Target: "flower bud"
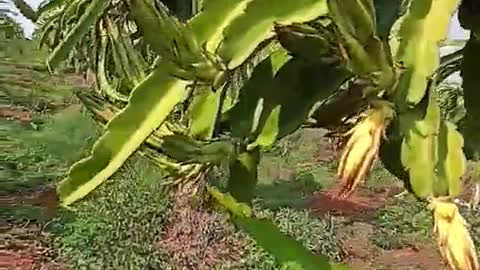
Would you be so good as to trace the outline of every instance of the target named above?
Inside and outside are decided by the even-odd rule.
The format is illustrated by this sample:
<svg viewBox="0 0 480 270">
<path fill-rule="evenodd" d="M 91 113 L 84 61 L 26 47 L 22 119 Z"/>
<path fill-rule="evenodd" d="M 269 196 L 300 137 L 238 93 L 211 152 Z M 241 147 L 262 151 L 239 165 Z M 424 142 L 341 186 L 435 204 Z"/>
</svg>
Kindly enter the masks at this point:
<svg viewBox="0 0 480 270">
<path fill-rule="evenodd" d="M 478 270 L 479 266 L 473 241 L 466 227 L 467 224 L 463 217 L 461 216 L 457 207 L 453 202 L 438 199 L 434 199 L 429 207 L 433 210 L 434 220 L 434 233 L 436 233 L 440 252 L 447 261 L 452 270 Z"/>
<path fill-rule="evenodd" d="M 350 137 L 343 151 L 338 168 L 337 175 L 344 184 L 338 195 L 340 197 L 348 197 L 354 190 L 358 183 L 364 179 L 371 170 L 372 166 L 378 155 L 382 137 L 385 135 L 385 130 L 394 114 L 394 109 L 383 101 L 380 105 L 369 110 L 361 121 L 347 133 Z"/>
</svg>

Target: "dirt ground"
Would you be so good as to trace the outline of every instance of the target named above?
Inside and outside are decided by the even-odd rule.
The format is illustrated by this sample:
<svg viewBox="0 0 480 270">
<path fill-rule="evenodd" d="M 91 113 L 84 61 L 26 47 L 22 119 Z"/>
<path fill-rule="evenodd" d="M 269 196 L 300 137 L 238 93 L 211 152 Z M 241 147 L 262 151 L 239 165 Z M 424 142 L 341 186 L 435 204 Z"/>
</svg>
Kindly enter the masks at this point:
<svg viewBox="0 0 480 270">
<path fill-rule="evenodd" d="M 22 223 L 15 223 L 11 221 L 2 221 L 0 224 L 0 269 L 13 270 L 64 270 L 68 269 L 65 265 L 58 261 L 56 250 L 52 248 L 50 236 L 42 230 L 38 224 L 28 222 Z"/>
<path fill-rule="evenodd" d="M 399 188 L 374 192 L 361 189 L 347 200 L 338 201 L 332 198 L 332 192 L 321 192 L 309 197 L 305 201 L 305 207 L 311 210 L 321 218 L 327 213 L 348 217 L 351 221 L 348 225 L 337 228 L 336 233 L 342 244 L 347 255 L 344 262 L 354 268 L 360 270 L 383 269 L 400 270 L 404 269 L 439 270 L 448 270 L 435 245 L 427 245 L 389 250 L 385 250 L 371 244 L 369 238 L 375 233 L 372 221 L 376 210 L 386 205 L 388 197 L 399 192 Z M 0 269 L 12 269 L 25 270 L 29 269 L 58 270 L 69 269 L 65 265 L 58 261 L 56 251 L 50 247 L 50 236 L 44 232 L 38 224 L 27 222 L 23 223 L 15 223 L 11 221 L 4 221 L 0 226 Z M 17 195 L 7 198 L 6 196 L 0 197 L 0 204 L 5 205 L 29 203 L 41 206 L 48 204 L 48 197 L 37 193 Z"/>
<path fill-rule="evenodd" d="M 13 119 L 24 122 L 30 122 L 32 119 L 32 114 L 28 109 L 24 108 L 20 108 L 16 106 L 4 105 L 0 105 L 0 118 L 5 118 L 10 120 Z"/>
<path fill-rule="evenodd" d="M 336 233 L 342 243 L 347 256 L 344 263 L 359 270 L 383 269 L 398 270 L 408 270 L 413 269 L 420 270 L 449 270 L 435 245 L 424 245 L 413 247 L 405 247 L 400 249 L 386 250 L 372 245 L 369 239 L 375 232 L 372 222 L 376 210 L 385 206 L 388 204 L 387 198 L 399 193 L 404 189 L 397 187 L 375 191 L 370 191 L 361 188 L 354 193 L 351 197 L 345 200 L 334 199 L 332 195 L 337 189 L 335 187 L 327 192 L 320 192 L 306 199 L 305 207 L 310 209 L 320 217 L 327 213 L 347 217 L 353 222 L 349 225 L 337 229 Z"/>
</svg>

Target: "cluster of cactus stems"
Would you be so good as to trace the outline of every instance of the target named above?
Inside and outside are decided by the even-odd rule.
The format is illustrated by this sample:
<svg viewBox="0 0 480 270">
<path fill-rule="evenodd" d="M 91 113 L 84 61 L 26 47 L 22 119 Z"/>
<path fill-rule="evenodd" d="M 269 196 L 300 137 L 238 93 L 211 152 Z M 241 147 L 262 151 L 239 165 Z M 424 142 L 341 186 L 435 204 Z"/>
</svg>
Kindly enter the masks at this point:
<svg viewBox="0 0 480 270">
<path fill-rule="evenodd" d="M 40 13 L 50 14 L 46 19 L 37 13 L 39 21 L 44 21 L 42 43 L 53 50 L 46 64 L 52 70 L 69 59 L 81 56 L 87 58 L 88 68 L 96 73 L 97 91 L 104 100 L 78 95 L 85 105 L 104 126 L 104 133 L 94 146 L 90 156 L 75 163 L 56 189 L 61 205 L 66 207 L 83 198 L 108 179 L 135 151 L 148 157 L 171 175 L 169 185 L 198 181 L 214 166 L 228 169 L 228 183 L 225 191 L 208 185 L 209 194 L 230 213 L 233 222 L 251 235 L 283 265 L 295 265 L 302 269 L 347 269 L 343 266 L 328 262 L 324 257 L 312 255 L 296 242 L 286 238 L 268 221 L 256 219 L 250 208 L 257 180 L 258 164 L 262 151 L 271 147 L 279 140 L 309 123 L 314 126 L 335 131 L 349 129 L 342 136 L 347 138 L 339 164 L 338 175 L 342 188 L 337 195 L 341 199 L 348 198 L 366 177 L 377 159 L 405 185 L 406 189 L 420 200 L 428 201 L 435 220 L 433 227 L 438 239 L 440 252 L 453 270 L 479 270 L 475 249 L 465 223 L 454 201 L 461 191 L 461 178 L 466 172 L 466 160 L 480 160 L 477 123 L 480 80 L 475 67 L 480 61 L 480 6 L 472 0 L 204 0 L 199 12 L 185 22 L 179 20 L 158 0 L 53 0 L 39 8 Z M 461 69 L 465 115 L 458 125 L 445 117 L 438 100 L 441 91 L 438 85 L 450 74 Z M 461 51 L 440 58 L 439 46 L 446 36 L 451 19 L 457 7 L 461 26 L 471 32 L 470 39 Z"/>
</svg>

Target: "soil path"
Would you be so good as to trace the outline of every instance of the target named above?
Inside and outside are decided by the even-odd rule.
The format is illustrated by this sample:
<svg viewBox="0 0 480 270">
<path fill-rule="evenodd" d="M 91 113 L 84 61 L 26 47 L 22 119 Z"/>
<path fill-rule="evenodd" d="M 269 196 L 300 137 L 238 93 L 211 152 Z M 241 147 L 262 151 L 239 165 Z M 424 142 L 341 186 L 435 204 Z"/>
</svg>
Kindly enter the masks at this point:
<svg viewBox="0 0 480 270">
<path fill-rule="evenodd" d="M 55 250 L 51 248 L 52 245 L 50 236 L 43 231 L 40 225 L 30 222 L 22 224 L 9 221 L 2 221 L 0 225 L 0 269 L 13 270 L 30 270 L 34 269 L 43 270 L 65 270 L 69 268 L 57 260 L 58 256 Z"/>
<path fill-rule="evenodd" d="M 32 119 L 32 113 L 26 108 L 24 108 L 16 106 L 4 105 L 0 105 L 0 118 L 12 119 L 24 122 L 30 122 Z"/>
<path fill-rule="evenodd" d="M 60 270 L 69 269 L 66 265 L 58 261 L 58 255 L 51 236 L 44 230 L 40 224 L 34 221 L 26 221 L 20 222 L 3 213 L 5 209 L 17 208 L 25 206 L 37 206 L 41 208 L 45 217 L 53 217 L 57 211 L 58 199 L 54 187 L 48 186 L 36 186 L 33 190 L 23 191 L 19 191 L 13 194 L 0 191 L 0 234 L 0 269 L 13 270 Z M 32 121 L 32 114 L 28 109 L 17 106 L 0 106 L 0 118 L 6 118 L 13 121 L 28 122 Z M 71 106 L 77 109 L 79 106 Z"/>
<path fill-rule="evenodd" d="M 344 262 L 354 268 L 360 270 L 384 269 L 405 270 L 449 270 L 433 242 L 433 240 L 431 245 L 426 245 L 414 248 L 410 247 L 404 247 L 400 249 L 389 250 L 385 250 L 376 246 L 370 241 L 370 237 L 375 236 L 375 228 L 373 222 L 375 211 L 389 203 L 387 199 L 403 191 L 397 188 L 372 191 L 368 191 L 364 189 L 360 189 L 353 194 L 350 198 L 343 200 L 335 199 L 333 195 L 338 187 L 334 188 L 325 192 L 318 193 L 308 198 L 305 203 L 305 207 L 311 210 L 318 215 L 322 216 L 327 213 L 348 218 L 350 222 L 348 225 L 338 228 L 336 234 L 342 243 L 343 248 L 347 255 Z"/>
</svg>

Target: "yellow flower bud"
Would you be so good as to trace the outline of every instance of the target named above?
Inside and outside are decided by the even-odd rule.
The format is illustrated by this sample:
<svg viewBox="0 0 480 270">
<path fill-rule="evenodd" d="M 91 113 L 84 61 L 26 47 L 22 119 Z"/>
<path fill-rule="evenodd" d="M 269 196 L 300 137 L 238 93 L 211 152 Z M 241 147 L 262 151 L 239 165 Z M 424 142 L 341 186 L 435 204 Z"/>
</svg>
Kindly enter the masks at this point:
<svg viewBox="0 0 480 270">
<path fill-rule="evenodd" d="M 466 227 L 467 223 L 461 215 L 455 203 L 448 201 L 438 199 L 434 199 L 429 207 L 433 210 L 434 222 L 434 233 L 436 233 L 440 252 L 447 261 L 452 270 L 478 270 L 479 266 L 477 258 L 474 244 Z"/>
<path fill-rule="evenodd" d="M 338 195 L 340 197 L 347 197 L 353 192 L 355 188 L 367 175 L 371 170 L 372 166 L 378 155 L 382 137 L 384 136 L 385 130 L 393 116 L 394 112 L 390 105 L 381 104 L 383 105 L 369 110 L 363 120 L 349 131 L 350 137 L 343 151 L 338 168 L 337 175 L 344 184 Z"/>
</svg>

